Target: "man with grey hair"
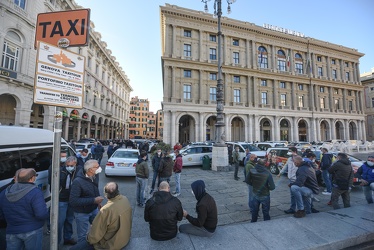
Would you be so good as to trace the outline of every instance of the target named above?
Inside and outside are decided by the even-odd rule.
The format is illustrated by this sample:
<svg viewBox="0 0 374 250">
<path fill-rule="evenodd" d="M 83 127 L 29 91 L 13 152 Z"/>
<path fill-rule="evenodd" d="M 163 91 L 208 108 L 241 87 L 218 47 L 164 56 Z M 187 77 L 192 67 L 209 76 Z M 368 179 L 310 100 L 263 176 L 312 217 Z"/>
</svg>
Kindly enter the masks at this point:
<svg viewBox="0 0 374 250">
<path fill-rule="evenodd" d="M 65 162 L 62 162 L 60 166 L 59 195 L 59 202 L 58 225 L 58 243 L 60 243 L 63 235 L 64 242 L 62 243 L 65 245 L 74 245 L 77 243 L 75 239 L 72 238 L 73 234 L 73 229 L 74 213 L 72 208 L 69 204 L 69 200 L 71 187 L 73 181 L 76 176 L 77 170 L 77 158 L 74 156 L 67 157 Z M 52 168 L 51 166 L 49 169 L 49 176 L 51 176 Z M 49 183 L 51 186 L 51 180 L 49 177 Z"/>
<path fill-rule="evenodd" d="M 102 207 L 93 221 L 92 226 L 86 238 L 81 241 L 70 250 L 78 249 L 76 250 L 87 249 L 122 249 L 127 245 L 130 239 L 132 222 L 132 209 L 129 200 L 124 196 L 119 194 L 118 184 L 114 182 L 110 182 L 105 185 L 104 190 L 105 196 L 108 200 L 107 204 Z"/>
<path fill-rule="evenodd" d="M 89 224 L 93 221 L 104 198 L 100 194 L 98 187 L 98 183 L 96 180 L 96 175 L 100 173 L 102 169 L 99 165 L 97 160 L 88 160 L 85 164 L 83 169 L 79 170 L 72 184 L 70 194 L 69 203 L 73 209 L 76 221 L 77 229 L 78 241 L 80 241 L 86 237 L 89 228 Z"/>
</svg>

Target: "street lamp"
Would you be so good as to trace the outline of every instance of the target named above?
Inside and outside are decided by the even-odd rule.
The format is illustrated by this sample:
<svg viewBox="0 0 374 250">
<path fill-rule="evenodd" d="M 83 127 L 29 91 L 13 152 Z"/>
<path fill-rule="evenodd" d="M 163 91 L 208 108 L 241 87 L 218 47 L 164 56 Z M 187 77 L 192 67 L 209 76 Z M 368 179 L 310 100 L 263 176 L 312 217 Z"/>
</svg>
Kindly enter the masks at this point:
<svg viewBox="0 0 374 250">
<path fill-rule="evenodd" d="M 222 69 L 222 48 L 221 43 L 223 35 L 222 36 L 221 27 L 222 5 L 222 0 L 214 0 L 214 17 L 217 17 L 218 21 L 218 63 L 218 70 L 217 89 L 216 93 L 217 105 L 216 109 L 217 111 L 216 127 L 215 144 L 213 150 L 213 156 L 216 155 L 217 157 L 213 157 L 212 162 L 212 169 L 216 170 L 219 165 L 223 167 L 228 165 L 227 148 L 225 144 L 225 134 L 224 109 L 224 94 L 223 90 Z M 226 0 L 228 5 L 227 10 L 228 14 L 232 13 L 231 12 L 231 4 L 237 0 Z M 208 4 L 206 3 L 211 0 L 201 0 L 204 4 L 204 8 L 205 12 L 208 12 Z M 222 155 L 226 155 L 224 159 L 222 159 Z"/>
</svg>

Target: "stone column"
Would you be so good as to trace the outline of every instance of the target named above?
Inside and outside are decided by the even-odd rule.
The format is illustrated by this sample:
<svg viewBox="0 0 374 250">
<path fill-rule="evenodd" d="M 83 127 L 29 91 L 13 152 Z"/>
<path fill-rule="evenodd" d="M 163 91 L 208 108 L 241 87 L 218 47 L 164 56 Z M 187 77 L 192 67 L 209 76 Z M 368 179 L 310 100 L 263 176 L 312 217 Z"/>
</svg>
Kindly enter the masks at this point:
<svg viewBox="0 0 374 250">
<path fill-rule="evenodd" d="M 208 86 L 203 83 L 204 81 L 204 77 L 203 79 L 204 72 L 203 70 L 199 70 L 199 92 L 198 96 L 199 104 L 204 104 L 205 96 L 203 96 L 204 91 L 205 90 L 203 89 L 207 87 Z"/>
<path fill-rule="evenodd" d="M 273 45 L 271 45 L 271 54 L 272 52 L 270 66 L 271 69 L 275 69 L 278 70 L 277 65 L 276 59 L 276 55 L 275 46 Z M 269 56 L 268 59 L 269 61 Z"/>
<path fill-rule="evenodd" d="M 231 127 L 232 127 L 230 122 L 229 122 L 231 118 L 228 114 L 225 114 L 225 124 L 226 132 L 225 130 L 226 140 L 228 141 L 232 141 Z"/>
<path fill-rule="evenodd" d="M 273 140 L 280 140 L 280 131 L 279 120 L 278 122 L 279 118 L 278 116 L 273 116 L 273 122 L 274 126 L 272 126 L 272 128 L 273 132 L 272 130 L 273 135 L 272 136 Z"/>
<path fill-rule="evenodd" d="M 260 137 L 261 133 L 260 128 L 259 117 L 258 115 L 254 115 L 254 121 L 253 121 L 255 133 L 254 136 L 255 136 L 254 140 L 256 141 L 260 141 Z"/>
<path fill-rule="evenodd" d="M 251 55 L 252 61 L 252 67 L 253 69 L 257 69 L 258 61 L 258 56 L 256 52 L 257 51 L 256 48 L 256 42 L 252 40 L 251 43 L 252 41 L 252 57 Z"/>
<path fill-rule="evenodd" d="M 330 112 L 334 112 L 335 107 L 334 106 L 333 90 L 333 88 L 332 87 L 328 87 L 329 95 L 329 108 Z"/>
<path fill-rule="evenodd" d="M 360 107 L 359 96 L 359 92 L 357 91 L 355 91 L 356 101 L 356 108 L 358 115 L 361 111 L 362 113 L 362 108 L 360 111 L 361 105 Z"/>
<path fill-rule="evenodd" d="M 69 117 L 62 118 L 64 119 L 64 129 L 63 127 L 64 132 L 63 135 L 65 140 L 69 140 Z"/>
<path fill-rule="evenodd" d="M 245 47 L 246 60 L 246 64 L 245 64 L 247 68 L 250 68 L 250 48 L 249 41 L 247 38 L 245 41 L 245 45 L 246 49 Z"/>
<path fill-rule="evenodd" d="M 204 31 L 200 30 L 199 31 L 199 61 L 202 62 L 204 58 L 203 57 L 203 41 Z"/>
<path fill-rule="evenodd" d="M 81 120 L 78 120 L 77 123 L 77 138 L 72 137 L 74 138 L 72 139 L 76 139 L 78 141 L 80 139 L 81 133 Z"/>
<path fill-rule="evenodd" d="M 176 46 L 177 48 L 176 32 L 177 32 L 176 30 L 176 26 L 174 25 L 172 25 L 172 41 L 171 39 L 172 43 L 171 45 L 172 51 L 172 57 L 175 58 L 177 57 Z M 167 37 L 166 40 L 168 39 Z"/>
<path fill-rule="evenodd" d="M 98 136 L 98 123 L 95 123 L 94 137 L 96 139 Z"/>
<path fill-rule="evenodd" d="M 331 136 L 330 139 L 336 139 L 336 135 L 335 126 L 334 120 L 332 117 L 330 120 L 329 118 L 331 126 L 330 127 Z"/>
<path fill-rule="evenodd" d="M 299 141 L 299 135 L 298 137 L 299 132 L 298 125 L 298 117 L 294 117 L 293 132 L 293 141 Z"/>
<path fill-rule="evenodd" d="M 204 118 L 204 114 L 203 112 L 199 112 L 199 122 L 196 127 L 198 127 L 200 128 L 196 131 L 200 132 L 196 134 L 199 138 L 196 139 L 199 141 L 205 141 L 206 139 L 206 121 L 205 123 L 203 116 Z"/>
<path fill-rule="evenodd" d="M 292 110 L 297 110 L 298 104 L 297 100 L 296 89 L 297 83 L 293 82 L 290 82 L 291 88 L 291 101 L 290 106 Z"/>
<path fill-rule="evenodd" d="M 179 142 L 178 134 L 177 136 L 176 132 L 179 132 L 179 125 L 177 121 L 176 120 L 176 116 L 175 112 L 171 112 L 170 127 L 171 125 L 171 138 L 170 145 L 174 145 L 178 140 Z M 164 130 L 165 132 L 165 127 Z"/>
<path fill-rule="evenodd" d="M 270 80 L 268 81 L 273 81 L 273 98 L 272 102 L 274 103 L 269 102 L 270 105 L 271 103 L 274 109 L 279 109 L 280 104 L 279 101 L 279 81 L 275 80 Z M 272 99 L 268 100 L 271 101 L 271 100 Z"/>
<path fill-rule="evenodd" d="M 225 35 L 224 34 L 222 41 L 223 45 L 222 56 L 222 65 L 227 65 L 228 61 L 227 63 L 227 52 L 228 54 L 227 47 L 227 39 Z M 217 48 L 217 52 L 218 54 L 218 50 Z M 231 61 L 228 62 L 231 63 Z"/>
<path fill-rule="evenodd" d="M 344 119 L 344 128 L 345 128 L 344 132 L 344 136 L 346 140 L 349 140 L 350 139 L 349 134 L 349 123 L 348 119 Z"/>
<path fill-rule="evenodd" d="M 86 134 L 87 138 L 90 138 L 91 136 L 91 132 L 90 134 L 91 128 L 91 123 L 89 120 L 87 123 L 87 136 Z"/>
<path fill-rule="evenodd" d="M 312 118 L 310 118 L 312 130 L 309 137 L 310 137 L 309 140 L 310 141 L 317 141 L 317 131 L 316 120 L 313 116 Z"/>
<path fill-rule="evenodd" d="M 365 121 L 360 121 L 362 125 L 361 128 L 363 129 L 361 130 L 362 136 L 361 135 L 362 140 L 366 141 L 366 126 Z"/>
<path fill-rule="evenodd" d="M 252 107 L 253 100 L 253 96 L 252 89 L 254 88 L 250 87 L 254 84 L 251 83 L 252 79 L 250 76 L 248 76 L 246 77 L 247 89 L 247 100 L 246 98 L 245 102 L 247 105 L 247 107 Z"/>
<path fill-rule="evenodd" d="M 327 70 L 326 68 L 327 77 L 330 81 L 331 79 L 331 68 L 330 63 L 331 65 L 330 59 L 331 61 L 330 57 L 327 56 L 326 58 L 327 62 Z"/>
<path fill-rule="evenodd" d="M 253 130 L 254 126 L 254 116 L 250 114 L 246 115 L 248 116 L 248 141 L 252 142 L 252 141 L 256 140 L 255 139 L 253 135 L 254 129 Z"/>
</svg>

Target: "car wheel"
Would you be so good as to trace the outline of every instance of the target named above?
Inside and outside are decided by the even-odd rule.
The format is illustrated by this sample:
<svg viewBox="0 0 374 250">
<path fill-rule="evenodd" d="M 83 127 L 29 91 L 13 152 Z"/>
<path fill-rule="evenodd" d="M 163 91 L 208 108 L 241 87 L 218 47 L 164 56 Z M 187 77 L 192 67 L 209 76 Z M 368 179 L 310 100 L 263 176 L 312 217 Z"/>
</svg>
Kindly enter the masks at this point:
<svg viewBox="0 0 374 250">
<path fill-rule="evenodd" d="M 277 166 L 275 164 L 271 164 L 269 167 L 271 173 L 275 175 L 279 174 L 279 170 Z"/>
</svg>

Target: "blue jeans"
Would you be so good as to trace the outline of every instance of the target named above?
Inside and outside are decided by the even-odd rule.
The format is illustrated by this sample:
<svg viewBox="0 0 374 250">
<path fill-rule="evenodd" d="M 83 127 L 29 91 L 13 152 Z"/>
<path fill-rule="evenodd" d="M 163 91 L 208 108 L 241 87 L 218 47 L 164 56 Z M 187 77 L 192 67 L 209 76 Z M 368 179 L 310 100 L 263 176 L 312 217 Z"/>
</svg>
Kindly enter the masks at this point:
<svg viewBox="0 0 374 250">
<path fill-rule="evenodd" d="M 265 220 L 263 221 L 270 220 L 269 210 L 270 212 L 270 196 L 264 196 L 258 197 L 260 196 L 254 196 L 252 200 L 252 217 L 251 222 L 257 222 L 260 203 L 262 206 L 262 210 L 264 219 Z"/>
<path fill-rule="evenodd" d="M 324 182 L 325 183 L 327 192 L 330 192 L 331 194 L 332 190 L 332 186 L 330 176 L 328 172 L 328 170 L 322 170 L 322 175 Z"/>
<path fill-rule="evenodd" d="M 39 228 L 39 229 L 25 233 L 15 234 L 6 234 L 7 248 L 7 250 L 17 250 L 21 249 L 30 250 L 37 250 L 42 249 L 43 231 L 43 227 Z"/>
<path fill-rule="evenodd" d="M 293 209 L 291 210 L 296 211 L 296 203 L 294 195 L 291 190 L 290 188 L 290 192 L 291 202 L 290 209 Z M 290 182 L 291 184 L 291 181 Z"/>
<path fill-rule="evenodd" d="M 76 220 L 77 232 L 78 241 L 84 240 L 89 230 L 90 223 L 91 225 L 93 221 L 98 212 L 98 211 L 97 207 L 96 209 L 89 213 L 76 213 L 75 211 L 74 215 Z"/>
<path fill-rule="evenodd" d="M 372 193 L 374 190 L 374 182 L 372 183 L 371 184 L 366 186 L 362 186 L 365 197 L 368 203 L 368 204 L 373 203 L 373 197 Z"/>
<path fill-rule="evenodd" d="M 176 193 L 180 193 L 180 181 L 181 173 L 175 173 L 175 177 L 176 189 Z"/>
<path fill-rule="evenodd" d="M 294 195 L 296 203 L 298 210 L 305 210 L 306 213 L 311 213 L 311 204 L 312 190 L 306 187 L 300 187 L 296 185 L 292 185 L 290 189 L 291 189 L 291 193 Z"/>
<path fill-rule="evenodd" d="M 94 250 L 94 246 L 89 244 L 86 239 L 82 239 L 81 241 L 78 241 L 76 245 L 72 246 L 69 250 Z"/>
<path fill-rule="evenodd" d="M 60 243 L 62 238 L 62 232 L 64 237 L 63 238 L 64 240 L 68 240 L 72 239 L 73 231 L 73 227 L 74 213 L 72 209 L 68 204 L 68 202 L 59 202 L 58 226 L 58 243 Z"/>
<path fill-rule="evenodd" d="M 136 196 L 137 204 L 140 205 L 144 205 L 145 203 L 145 199 L 144 194 L 146 187 L 148 179 L 144 178 L 142 178 L 136 177 L 137 188 L 136 189 Z"/>
<path fill-rule="evenodd" d="M 247 185 L 248 187 L 248 204 L 251 214 L 253 211 L 252 205 L 253 195 L 253 186 L 249 185 Z"/>
<path fill-rule="evenodd" d="M 155 189 L 156 180 L 158 176 L 158 170 L 153 169 L 153 173 L 152 184 L 151 188 L 153 192 L 154 188 Z"/>
</svg>

